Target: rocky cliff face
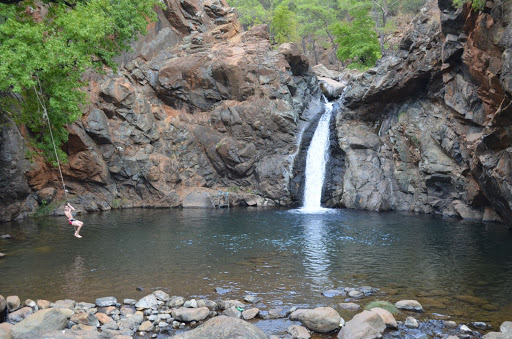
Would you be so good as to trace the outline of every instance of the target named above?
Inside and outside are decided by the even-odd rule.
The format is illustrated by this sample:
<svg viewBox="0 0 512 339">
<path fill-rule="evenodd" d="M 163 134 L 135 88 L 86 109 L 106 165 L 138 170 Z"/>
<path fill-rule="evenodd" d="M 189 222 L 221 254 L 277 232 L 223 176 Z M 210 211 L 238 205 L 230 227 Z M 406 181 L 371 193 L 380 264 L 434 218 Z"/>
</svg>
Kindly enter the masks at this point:
<svg viewBox="0 0 512 339">
<path fill-rule="evenodd" d="M 283 45 L 277 51 L 270 47 L 266 26 L 260 26 L 242 33 L 234 11 L 222 0 L 166 0 L 167 10 L 159 12 L 159 21 L 151 26 L 148 35 L 136 43 L 134 51 L 119 58 L 120 70 L 103 76 L 91 74 L 90 105 L 81 120 L 69 127 L 70 137 L 64 147 L 70 161 L 62 168 L 71 199 L 82 210 L 93 211 L 121 207 L 143 207 L 212 206 L 218 191 L 230 191 L 230 203 L 237 205 L 289 205 L 301 199 L 302 193 L 305 150 L 322 109 L 316 77 L 311 73 L 306 59 L 291 45 Z M 328 206 L 377 210 L 397 210 L 439 214 L 469 219 L 512 222 L 511 122 L 512 112 L 512 29 L 509 3 L 489 0 L 482 12 L 453 8 L 449 0 L 438 0 L 415 19 L 415 28 L 407 33 L 395 55 L 385 57 L 374 69 L 353 77 L 331 124 L 331 154 L 323 201 Z M 8 123 L 3 123 L 1 132 L 0 221 L 31 215 L 41 204 L 64 201 L 57 171 L 36 157 L 29 163 L 25 158 L 26 150 L 20 132 Z"/>
<path fill-rule="evenodd" d="M 232 205 L 287 205 L 290 201 L 288 186 L 292 161 L 297 149 L 298 134 L 311 116 L 315 116 L 319 95 L 314 74 L 310 73 L 307 59 L 292 45 L 283 45 L 277 51 L 271 48 L 266 26 L 260 26 L 243 33 L 233 9 L 223 0 L 167 0 L 167 11 L 159 10 L 157 23 L 150 26 L 148 35 L 136 43 L 134 51 L 119 58 L 120 71 L 102 76 L 92 74 L 89 91 L 92 103 L 81 120 L 69 127 L 69 141 L 63 146 L 70 160 L 62 169 L 71 200 L 82 210 L 91 211 L 122 207 L 146 207 L 211 206 L 219 190 L 229 191 Z M 1 201 L 1 220 L 9 220 L 32 213 L 50 189 L 56 201 L 63 202 L 63 191 L 55 168 L 51 168 L 35 156 L 33 163 L 23 162 L 24 153 L 14 128 L 2 130 L 2 161 L 10 164 L 2 168 L 2 188 L 9 192 Z M 15 157 L 21 160 L 17 163 L 8 160 Z"/>
<path fill-rule="evenodd" d="M 480 13 L 472 11 L 467 7 L 455 9 L 448 0 L 430 4 L 430 9 L 416 18 L 416 27 L 402 41 L 398 52 L 381 60 L 376 68 L 358 76 L 352 81 L 345 97 L 345 107 L 339 110 L 337 118 L 337 131 L 338 141 L 345 158 L 345 173 L 336 190 L 338 204 L 346 207 L 374 210 L 397 210 L 432 213 L 478 220 L 501 220 L 512 223 L 512 201 L 511 124 L 512 110 L 511 71 L 512 31 L 510 2 L 488 1 L 484 10 Z"/>
</svg>

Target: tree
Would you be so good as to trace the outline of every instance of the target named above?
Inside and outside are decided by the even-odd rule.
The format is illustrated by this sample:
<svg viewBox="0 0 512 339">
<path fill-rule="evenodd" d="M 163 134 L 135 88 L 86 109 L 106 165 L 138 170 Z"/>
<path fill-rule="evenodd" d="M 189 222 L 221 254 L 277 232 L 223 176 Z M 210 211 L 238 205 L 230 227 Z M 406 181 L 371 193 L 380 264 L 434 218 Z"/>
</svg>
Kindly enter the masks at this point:
<svg viewBox="0 0 512 339">
<path fill-rule="evenodd" d="M 62 126 L 74 122 L 81 116 L 83 107 L 86 103 L 86 95 L 81 89 L 88 85 L 83 74 L 90 69 L 101 70 L 104 65 L 115 69 L 113 58 L 122 51 L 128 50 L 133 39 L 139 32 L 144 33 L 149 20 L 157 19 L 154 7 L 159 0 L 132 0 L 45 1 L 48 11 L 45 15 L 36 12 L 36 1 L 11 1 L 4 0 L 0 5 L 0 114 L 9 116 L 18 123 L 25 124 L 33 133 L 33 144 L 50 159 L 53 147 L 43 112 L 45 108 L 52 123 L 52 130 L 61 160 L 65 160 L 65 154 L 58 147 L 67 141 L 68 132 Z"/>
<path fill-rule="evenodd" d="M 376 61 L 381 57 L 378 35 L 375 31 L 375 23 L 370 15 L 371 3 L 366 1 L 350 0 L 345 0 L 342 6 L 347 9 L 351 21 L 336 24 L 334 28 L 335 41 L 339 46 L 337 53 L 338 58 L 343 61 L 348 59 L 352 62 L 348 67 L 357 68 L 368 68 L 374 66 Z"/>
<path fill-rule="evenodd" d="M 239 19 L 243 27 L 247 29 L 259 24 L 269 23 L 267 8 L 266 10 L 260 1 L 256 0 L 228 0 L 228 4 L 233 7 L 237 9 L 239 15 Z"/>
<path fill-rule="evenodd" d="M 270 28 L 271 33 L 275 43 L 280 44 L 287 42 L 292 42 L 298 39 L 297 29 L 298 24 L 297 19 L 295 13 L 290 10 L 287 3 L 284 2 L 277 6 L 273 12 Z"/>
<path fill-rule="evenodd" d="M 375 14 L 375 19 L 378 31 L 380 44 L 381 54 L 384 54 L 384 48 L 385 36 L 389 30 L 388 18 L 389 18 L 391 10 L 397 7 L 397 6 L 401 0 L 371 0 L 373 6 L 373 10 Z"/>
<path fill-rule="evenodd" d="M 318 63 L 318 59 L 316 53 L 316 40 L 319 39 L 323 40 L 327 39 L 330 41 L 333 51 L 336 51 L 338 47 L 335 40 L 332 30 L 334 26 L 339 19 L 336 15 L 340 12 L 337 6 L 336 0 L 296 0 L 296 10 L 299 21 L 300 22 L 299 33 L 303 41 L 303 48 L 305 53 L 305 42 L 310 40 L 313 45 L 313 51 L 316 63 Z"/>
</svg>

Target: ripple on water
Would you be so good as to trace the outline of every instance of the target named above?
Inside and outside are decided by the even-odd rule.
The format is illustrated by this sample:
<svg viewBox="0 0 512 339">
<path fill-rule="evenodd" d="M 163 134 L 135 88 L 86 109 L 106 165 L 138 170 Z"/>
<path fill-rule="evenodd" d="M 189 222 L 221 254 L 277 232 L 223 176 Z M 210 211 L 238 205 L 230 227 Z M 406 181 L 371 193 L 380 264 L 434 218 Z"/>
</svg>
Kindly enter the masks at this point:
<svg viewBox="0 0 512 339">
<path fill-rule="evenodd" d="M 185 296 L 202 295 L 214 299 L 221 297 L 214 289 L 220 287 L 229 290 L 222 298 L 243 298 L 244 291 L 251 290 L 263 298 L 266 305 L 329 306 L 333 301 L 324 297 L 320 292 L 344 286 L 351 287 L 369 285 L 380 288 L 388 301 L 395 302 L 401 299 L 417 299 L 429 306 L 430 312 L 453 315 L 458 318 L 469 316 L 471 311 L 480 318 L 470 320 L 498 319 L 500 314 L 512 310 L 512 233 L 500 227 L 429 216 L 408 215 L 396 213 L 380 213 L 327 209 L 311 213 L 299 210 L 265 209 L 231 209 L 224 210 L 126 210 L 84 215 L 83 239 L 77 240 L 61 218 L 42 218 L 0 225 L 0 234 L 11 233 L 15 239 L 1 242 L 3 252 L 9 255 L 0 261 L 0 291 L 5 294 L 15 294 L 23 298 L 56 300 L 68 298 L 91 302 L 97 297 L 113 295 L 119 298 L 140 298 L 157 287 L 167 287 L 172 294 Z M 364 305 L 373 299 L 366 298 L 358 302 Z M 145 291 L 136 291 L 136 286 L 143 286 Z"/>
</svg>

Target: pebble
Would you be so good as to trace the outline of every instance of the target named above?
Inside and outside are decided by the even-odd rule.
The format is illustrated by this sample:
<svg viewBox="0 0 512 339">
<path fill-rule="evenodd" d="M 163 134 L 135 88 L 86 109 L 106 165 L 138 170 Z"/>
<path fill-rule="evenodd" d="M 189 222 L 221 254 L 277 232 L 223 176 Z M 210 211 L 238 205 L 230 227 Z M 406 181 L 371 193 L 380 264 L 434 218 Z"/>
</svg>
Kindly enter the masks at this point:
<svg viewBox="0 0 512 339">
<path fill-rule="evenodd" d="M 203 323 L 203 321 L 193 321 L 189 323 L 177 321 L 170 313 L 176 309 L 170 304 L 189 307 L 188 311 L 197 311 L 190 308 L 208 308 L 210 318 L 222 313 L 222 309 L 226 308 L 224 314 L 237 318 L 242 318 L 246 320 L 257 318 L 262 320 L 268 319 L 287 318 L 296 307 L 291 309 L 283 307 L 271 308 L 267 311 L 261 311 L 257 308 L 251 308 L 250 302 L 261 299 L 250 295 L 244 296 L 245 304 L 237 300 L 222 300 L 217 303 L 206 299 L 198 300 L 194 299 L 186 300 L 182 297 L 174 296 L 170 298 L 162 290 L 154 295 L 159 299 L 168 300 L 146 309 L 141 309 L 135 312 L 134 305 L 136 299 L 124 299 L 123 305 L 116 302 L 114 297 L 98 298 L 95 304 L 81 302 L 77 303 L 69 299 L 57 301 L 53 303 L 43 300 L 34 301 L 30 299 L 25 300 L 24 304 L 25 308 L 19 311 L 20 316 L 15 320 L 20 322 L 24 317 L 23 312 L 36 312 L 40 309 L 47 308 L 51 306 L 56 307 L 62 312 L 66 312 L 67 318 L 73 320 L 68 322 L 68 328 L 80 330 L 97 331 L 95 322 L 105 334 L 117 332 L 119 338 L 136 334 L 146 338 L 152 338 L 157 337 L 156 332 L 162 331 L 162 333 L 170 332 L 171 327 L 175 329 L 187 329 Z M 391 338 L 403 338 L 426 339 L 430 337 L 422 331 L 440 338 L 458 338 L 452 334 L 457 333 L 459 339 L 464 338 L 472 338 L 480 333 L 473 332 L 468 326 L 482 330 L 486 330 L 491 326 L 486 323 L 476 321 L 461 325 L 457 331 L 457 322 L 448 320 L 432 319 L 421 323 L 421 331 L 419 330 L 420 324 L 414 317 L 407 317 L 403 327 L 396 331 L 387 332 Z M 342 303 L 338 306 L 343 309 L 358 309 L 361 307 L 354 303 Z M 502 323 L 502 334 L 512 329 L 512 321 Z M 16 306 L 18 297 L 10 295 L 9 300 Z M 349 293 L 356 296 L 355 292 L 362 294 L 361 290 L 352 289 Z M 11 313 L 9 318 L 13 321 L 17 314 Z M 344 321 L 341 317 L 339 327 L 345 326 Z M 109 306 L 98 306 L 104 303 L 115 303 Z M 368 287 L 365 291 L 369 291 L 373 288 Z M 91 319 L 87 316 L 95 316 Z"/>
<path fill-rule="evenodd" d="M 415 318 L 411 317 L 407 317 L 405 322 L 405 326 L 409 328 L 417 328 L 419 327 L 419 323 L 418 322 Z"/>
<path fill-rule="evenodd" d="M 124 299 L 123 302 L 125 305 L 135 305 L 137 301 L 138 300 L 132 299 Z"/>
<path fill-rule="evenodd" d="M 460 327 L 460 331 L 464 333 L 470 333 L 473 331 L 466 325 L 461 325 Z"/>
<path fill-rule="evenodd" d="M 457 327 L 457 323 L 453 321 L 444 321 L 443 323 L 445 327 L 451 328 L 455 328 Z"/>
<path fill-rule="evenodd" d="M 476 328 L 482 330 L 486 329 L 489 326 L 486 323 L 482 322 L 472 322 L 471 325 Z"/>
<path fill-rule="evenodd" d="M 355 298 L 359 298 L 363 296 L 364 294 L 362 292 L 355 290 L 351 291 L 350 291 L 348 295 L 349 295 L 349 297 Z"/>
<path fill-rule="evenodd" d="M 252 295 L 247 295 L 245 296 L 244 297 L 244 301 L 251 303 L 258 303 L 260 301 L 262 301 L 260 300 L 262 299 Z"/>
</svg>

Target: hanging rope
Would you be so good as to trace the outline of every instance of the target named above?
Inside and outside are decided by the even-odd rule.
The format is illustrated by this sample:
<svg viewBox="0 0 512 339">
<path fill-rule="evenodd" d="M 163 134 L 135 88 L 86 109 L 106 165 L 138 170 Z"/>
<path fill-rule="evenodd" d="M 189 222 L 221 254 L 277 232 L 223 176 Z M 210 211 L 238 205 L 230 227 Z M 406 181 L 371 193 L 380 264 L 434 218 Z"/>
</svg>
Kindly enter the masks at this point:
<svg viewBox="0 0 512 339">
<path fill-rule="evenodd" d="M 52 142 L 57 162 L 61 180 L 62 184 L 64 190 L 65 200 L 68 201 L 67 190 L 64 181 L 61 167 L 54 140 L 51 125 L 47 111 L 43 101 L 41 99 L 38 92 L 37 91 L 35 86 L 34 85 L 34 89 L 38 101 L 43 110 L 43 118 L 46 118 L 50 132 Z M 42 92 L 41 84 L 40 83 L 39 79 L 36 75 L 40 91 Z"/>
</svg>

